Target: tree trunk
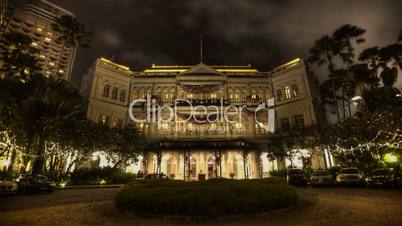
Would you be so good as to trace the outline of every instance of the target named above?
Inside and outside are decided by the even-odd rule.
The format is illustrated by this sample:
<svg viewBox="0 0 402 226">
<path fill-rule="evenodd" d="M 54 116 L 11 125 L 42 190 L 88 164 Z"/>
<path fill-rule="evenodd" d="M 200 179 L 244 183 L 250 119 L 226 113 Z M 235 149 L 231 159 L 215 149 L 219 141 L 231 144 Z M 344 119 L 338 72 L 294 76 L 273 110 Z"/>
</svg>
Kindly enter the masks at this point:
<svg viewBox="0 0 402 226">
<path fill-rule="evenodd" d="M 338 121 L 340 121 L 340 117 L 338 103 L 337 94 L 335 86 L 335 81 L 333 79 L 332 83 L 332 86 L 333 92 L 335 103 L 335 107 Z"/>
<path fill-rule="evenodd" d="M 341 91 L 342 104 L 343 114 L 343 119 L 346 119 L 346 113 L 345 100 L 344 96 L 345 96 L 344 92 L 344 88 L 342 86 Z"/>
<path fill-rule="evenodd" d="M 7 174 L 8 172 L 11 176 L 14 166 L 14 165 L 16 158 L 16 152 L 17 151 L 13 150 L 11 155 L 10 160 L 7 171 Z"/>
<path fill-rule="evenodd" d="M 45 155 L 44 148 L 44 142 L 43 138 L 41 134 L 38 134 L 36 138 L 36 144 L 33 146 L 35 146 L 36 154 L 37 155 L 32 167 L 32 174 L 34 175 L 39 174 L 43 172 L 44 162 L 45 164 L 45 160 L 44 153 Z"/>
</svg>

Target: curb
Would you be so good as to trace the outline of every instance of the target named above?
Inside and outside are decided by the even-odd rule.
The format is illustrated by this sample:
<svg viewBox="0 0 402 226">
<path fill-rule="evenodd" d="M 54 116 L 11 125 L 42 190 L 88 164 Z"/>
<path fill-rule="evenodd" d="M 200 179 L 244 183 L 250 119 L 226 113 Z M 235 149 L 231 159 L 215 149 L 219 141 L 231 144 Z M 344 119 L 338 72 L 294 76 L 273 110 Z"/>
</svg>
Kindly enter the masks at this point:
<svg viewBox="0 0 402 226">
<path fill-rule="evenodd" d="M 106 188 L 119 188 L 125 185 L 121 184 L 116 184 L 114 185 L 84 185 L 70 186 L 60 187 L 56 187 L 57 190 L 74 189 L 89 189 Z"/>
</svg>

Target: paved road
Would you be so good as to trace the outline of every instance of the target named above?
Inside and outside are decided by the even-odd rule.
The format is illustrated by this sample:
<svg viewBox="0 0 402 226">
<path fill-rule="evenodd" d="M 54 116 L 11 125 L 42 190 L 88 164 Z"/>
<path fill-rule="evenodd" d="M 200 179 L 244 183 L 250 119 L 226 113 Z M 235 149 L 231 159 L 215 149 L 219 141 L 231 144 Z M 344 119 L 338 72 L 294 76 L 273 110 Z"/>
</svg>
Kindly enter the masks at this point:
<svg viewBox="0 0 402 226">
<path fill-rule="evenodd" d="M 298 205 L 290 210 L 274 212 L 265 216 L 247 219 L 224 221 L 204 222 L 200 225 L 329 225 L 384 225 L 389 226 L 402 225 L 402 190 L 386 190 L 343 188 L 297 188 L 300 199 Z M 121 213 L 114 207 L 113 198 L 118 189 L 109 188 L 107 189 L 85 189 L 61 190 L 51 194 L 42 194 L 22 196 L 14 195 L 0 196 L 0 225 L 171 225 L 179 222 L 168 221 L 157 219 L 140 218 L 127 213 Z M 189 224 L 180 222 L 182 226 Z"/>
</svg>

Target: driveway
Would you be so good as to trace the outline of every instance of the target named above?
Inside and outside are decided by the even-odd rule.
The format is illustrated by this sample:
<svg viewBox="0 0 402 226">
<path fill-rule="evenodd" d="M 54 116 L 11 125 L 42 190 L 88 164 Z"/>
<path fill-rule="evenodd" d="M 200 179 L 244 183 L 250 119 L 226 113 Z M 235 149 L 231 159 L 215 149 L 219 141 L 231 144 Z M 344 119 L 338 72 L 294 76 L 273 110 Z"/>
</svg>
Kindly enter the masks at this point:
<svg viewBox="0 0 402 226">
<path fill-rule="evenodd" d="M 244 219 L 230 220 L 214 220 L 197 224 L 199 225 L 307 225 L 363 225 L 367 226 L 374 225 L 398 226 L 402 225 L 402 191 L 398 190 L 364 189 L 354 188 L 298 188 L 299 200 L 298 204 L 291 209 L 272 212 L 263 216 Z M 118 189 L 114 188 L 106 189 L 81 189 L 59 190 L 52 194 L 42 194 L 21 196 L 13 195 L 0 196 L 0 225 L 153 225 L 173 225 L 178 223 L 189 226 L 190 222 L 177 222 L 170 220 L 143 218 L 127 213 L 121 213 L 115 208 L 113 199 Z"/>
</svg>

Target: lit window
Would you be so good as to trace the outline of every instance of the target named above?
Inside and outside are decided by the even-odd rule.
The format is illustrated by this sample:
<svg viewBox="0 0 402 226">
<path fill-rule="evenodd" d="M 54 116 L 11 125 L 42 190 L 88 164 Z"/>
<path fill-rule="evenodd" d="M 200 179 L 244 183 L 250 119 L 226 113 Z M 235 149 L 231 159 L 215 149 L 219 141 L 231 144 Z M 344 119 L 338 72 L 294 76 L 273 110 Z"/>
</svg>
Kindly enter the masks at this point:
<svg viewBox="0 0 402 226">
<path fill-rule="evenodd" d="M 115 86 L 112 91 L 112 99 L 116 100 L 117 98 L 118 90 Z"/>
<path fill-rule="evenodd" d="M 47 37 L 45 37 L 45 41 L 47 42 L 51 42 L 51 38 Z"/>
<path fill-rule="evenodd" d="M 37 27 L 37 31 L 42 32 L 44 30 L 40 27 Z"/>
<path fill-rule="evenodd" d="M 191 94 L 187 94 L 187 98 L 190 99 L 194 98 L 193 97 L 193 94 L 189 93 Z"/>
<path fill-rule="evenodd" d="M 33 41 L 31 45 L 33 46 L 36 47 L 38 46 L 38 43 L 34 42 Z"/>
<path fill-rule="evenodd" d="M 118 118 L 114 120 L 113 123 L 112 127 L 115 128 L 121 128 L 123 123 L 123 120 Z"/>
<path fill-rule="evenodd" d="M 99 119 L 99 123 L 103 125 L 108 125 L 109 123 L 109 116 L 105 115 L 101 115 Z"/>
<path fill-rule="evenodd" d="M 252 99 L 256 99 L 256 94 L 254 92 L 252 95 Z"/>
<path fill-rule="evenodd" d="M 59 73 L 63 74 L 64 72 L 64 70 L 63 69 L 59 69 Z"/>
<path fill-rule="evenodd" d="M 48 32 L 46 33 L 50 36 L 53 36 L 53 33 L 52 32 Z"/>
<path fill-rule="evenodd" d="M 293 84 L 292 87 L 292 91 L 293 97 L 297 97 L 299 95 L 298 88 L 296 84 Z"/>
<path fill-rule="evenodd" d="M 47 63 L 51 66 L 55 66 L 55 63 L 51 61 Z"/>
<path fill-rule="evenodd" d="M 286 99 L 290 99 L 292 96 L 291 97 L 291 92 L 290 87 L 286 86 L 288 87 L 285 87 L 285 97 Z"/>
<path fill-rule="evenodd" d="M 105 85 L 103 91 L 103 97 L 109 97 L 109 93 L 110 87 L 109 85 Z"/>
<path fill-rule="evenodd" d="M 41 59 L 45 59 L 46 57 L 46 56 L 42 54 L 39 56 Z"/>
<path fill-rule="evenodd" d="M 125 90 L 121 90 L 120 95 L 120 101 L 123 102 L 125 101 L 126 91 Z"/>
</svg>

